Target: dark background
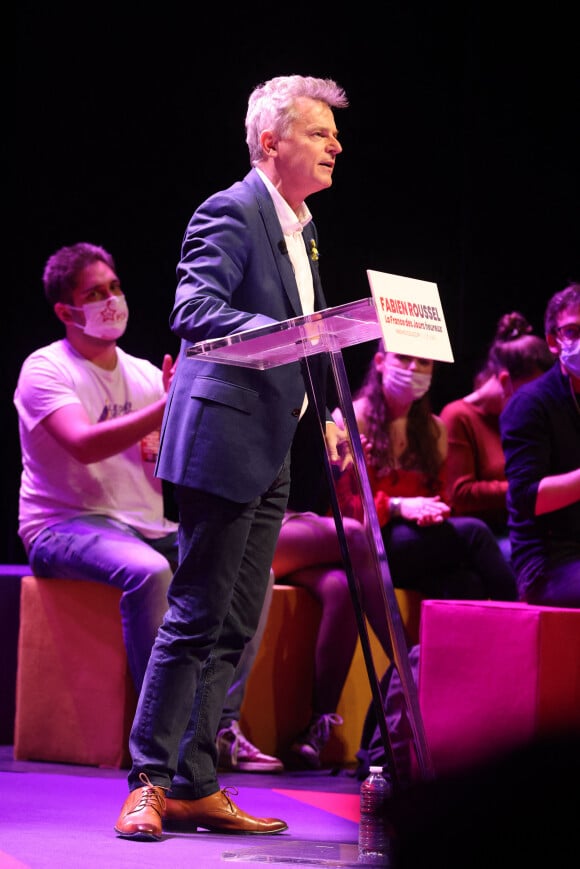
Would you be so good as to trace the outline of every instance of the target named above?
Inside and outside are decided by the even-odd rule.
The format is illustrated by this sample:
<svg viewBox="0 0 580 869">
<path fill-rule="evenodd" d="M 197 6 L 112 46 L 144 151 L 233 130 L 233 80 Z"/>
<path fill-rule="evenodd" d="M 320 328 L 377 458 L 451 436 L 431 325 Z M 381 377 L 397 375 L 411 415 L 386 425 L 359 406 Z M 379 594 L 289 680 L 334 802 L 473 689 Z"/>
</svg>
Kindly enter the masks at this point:
<svg viewBox="0 0 580 869">
<path fill-rule="evenodd" d="M 7 352 L 2 403 L 5 437 L 0 562 L 25 561 L 16 531 L 20 463 L 16 415 L 11 399 L 22 359 L 35 348 L 62 336 L 59 325 L 43 297 L 41 277 L 45 261 L 60 246 L 83 240 L 101 244 L 113 253 L 130 307 L 129 327 L 120 345 L 159 364 L 163 354 L 178 348 L 167 326 L 182 235 L 192 211 L 207 195 L 243 176 L 249 169 L 244 123 L 248 95 L 256 84 L 275 75 L 297 73 L 335 78 L 346 90 L 351 106 L 335 113 L 343 147 L 331 189 L 308 200 L 320 234 L 320 266 L 329 306 L 368 296 L 367 268 L 437 282 L 456 362 L 439 364 L 433 388 L 434 408 L 466 392 L 502 313 L 520 309 L 539 331 L 547 298 L 580 274 L 578 216 L 579 147 L 578 42 L 572 11 L 561 13 L 557 4 L 466 3 L 385 2 L 381 4 L 294 4 L 235 7 L 161 4 L 145 11 L 141 4 L 20 4 L 5 22 L 4 176 L 5 236 L 4 324 Z M 344 351 L 352 387 L 357 387 L 371 350 L 367 344 Z"/>
</svg>

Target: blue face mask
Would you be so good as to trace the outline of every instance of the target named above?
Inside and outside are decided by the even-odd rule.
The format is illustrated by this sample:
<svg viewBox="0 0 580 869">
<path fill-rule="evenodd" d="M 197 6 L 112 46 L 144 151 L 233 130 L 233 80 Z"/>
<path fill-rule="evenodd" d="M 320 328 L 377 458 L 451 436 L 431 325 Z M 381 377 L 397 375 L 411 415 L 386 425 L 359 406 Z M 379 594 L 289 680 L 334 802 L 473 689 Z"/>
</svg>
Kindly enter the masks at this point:
<svg viewBox="0 0 580 869">
<path fill-rule="evenodd" d="M 576 339 L 578 340 L 562 345 L 560 355 L 560 360 L 562 364 L 571 375 L 580 378 L 580 339 Z"/>
</svg>

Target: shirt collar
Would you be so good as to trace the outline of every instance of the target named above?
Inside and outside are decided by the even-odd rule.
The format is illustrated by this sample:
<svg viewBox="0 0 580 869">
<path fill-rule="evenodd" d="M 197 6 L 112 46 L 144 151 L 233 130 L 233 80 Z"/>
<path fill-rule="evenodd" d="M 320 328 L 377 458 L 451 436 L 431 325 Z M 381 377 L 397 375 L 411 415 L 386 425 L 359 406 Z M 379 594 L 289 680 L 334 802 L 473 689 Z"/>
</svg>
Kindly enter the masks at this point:
<svg viewBox="0 0 580 869">
<path fill-rule="evenodd" d="M 298 215 L 291 209 L 289 205 L 262 170 L 255 168 L 271 196 L 284 235 L 290 235 L 296 232 L 302 232 L 302 230 L 312 219 L 312 215 L 304 201 L 300 204 Z"/>
</svg>

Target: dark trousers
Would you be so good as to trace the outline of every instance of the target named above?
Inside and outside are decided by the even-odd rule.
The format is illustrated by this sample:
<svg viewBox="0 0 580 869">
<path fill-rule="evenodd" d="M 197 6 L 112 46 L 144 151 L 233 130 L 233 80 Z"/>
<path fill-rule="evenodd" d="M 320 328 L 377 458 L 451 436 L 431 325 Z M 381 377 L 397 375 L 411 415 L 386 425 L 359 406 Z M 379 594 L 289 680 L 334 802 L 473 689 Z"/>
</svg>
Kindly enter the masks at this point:
<svg viewBox="0 0 580 869">
<path fill-rule="evenodd" d="M 256 631 L 268 583 L 272 560 L 289 493 L 290 469 L 287 460 L 267 492 L 250 503 L 240 504 L 194 489 L 177 486 L 175 494 L 179 512 L 179 563 L 168 593 L 169 608 L 157 635 L 146 672 L 130 737 L 132 764 L 128 779 L 130 790 L 141 786 L 140 774 L 145 773 L 153 784 L 170 789 L 173 798 L 194 799 L 209 796 L 219 790 L 216 772 L 217 753 L 215 739 L 228 687 L 244 647 Z"/>
<path fill-rule="evenodd" d="M 382 530 L 386 553 L 394 587 L 413 589 L 433 599 L 476 599 L 517 600 L 515 574 L 503 554 L 490 528 L 481 520 L 469 517 L 450 518 L 439 525 L 420 527 L 416 523 L 397 521 L 387 523 Z"/>
</svg>

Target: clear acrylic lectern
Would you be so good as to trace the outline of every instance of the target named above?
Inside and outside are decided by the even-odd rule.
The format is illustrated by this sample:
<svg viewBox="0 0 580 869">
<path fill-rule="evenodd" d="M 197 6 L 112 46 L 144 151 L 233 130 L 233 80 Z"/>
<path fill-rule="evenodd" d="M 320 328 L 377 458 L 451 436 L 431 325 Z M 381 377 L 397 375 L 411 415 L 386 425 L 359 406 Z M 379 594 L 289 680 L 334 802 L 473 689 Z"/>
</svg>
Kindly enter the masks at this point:
<svg viewBox="0 0 580 869">
<path fill-rule="evenodd" d="M 373 702 L 391 772 L 394 788 L 398 783 L 384 712 L 384 707 L 369 640 L 362 601 L 343 523 L 343 512 L 336 480 L 341 473 L 351 473 L 362 510 L 362 523 L 372 558 L 376 583 L 380 585 L 393 653 L 393 662 L 399 672 L 413 736 L 418 766 L 423 778 L 432 778 L 433 772 L 419 707 L 416 686 L 411 672 L 403 626 L 392 582 L 380 528 L 368 479 L 363 451 L 354 414 L 351 395 L 342 353 L 344 347 L 380 338 L 381 332 L 374 301 L 371 297 L 361 300 L 222 338 L 199 342 L 188 349 L 188 357 L 204 357 L 213 361 L 263 370 L 292 362 L 304 361 L 307 371 L 307 389 L 310 401 L 315 404 L 323 437 L 326 418 L 326 407 L 318 406 L 309 366 L 309 357 L 322 353 L 328 353 L 352 459 L 344 470 L 337 467 L 326 454 L 326 464 L 330 485 L 333 512 L 356 616 L 365 663 L 369 678 Z"/>
</svg>

